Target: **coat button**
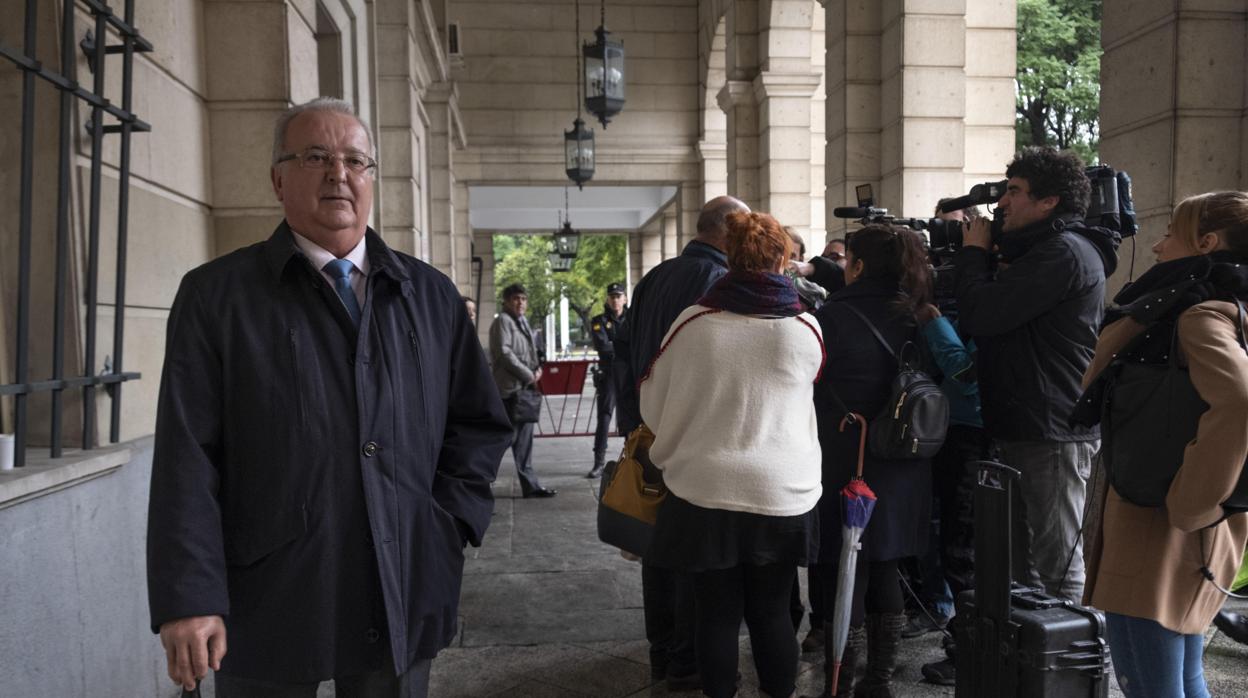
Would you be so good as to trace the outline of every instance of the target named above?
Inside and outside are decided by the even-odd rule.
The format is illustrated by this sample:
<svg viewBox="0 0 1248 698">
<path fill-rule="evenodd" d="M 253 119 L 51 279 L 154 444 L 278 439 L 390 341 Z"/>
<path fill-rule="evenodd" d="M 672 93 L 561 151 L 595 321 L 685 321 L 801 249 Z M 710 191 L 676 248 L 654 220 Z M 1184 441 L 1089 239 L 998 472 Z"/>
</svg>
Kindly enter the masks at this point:
<svg viewBox="0 0 1248 698">
<path fill-rule="evenodd" d="M 375 628 L 371 628 L 366 631 L 365 636 L 366 641 L 370 644 L 374 644 L 380 640 L 380 634 Z"/>
<path fill-rule="evenodd" d="M 365 457 L 372 457 L 377 453 L 378 447 L 375 442 L 370 441 L 365 444 L 362 450 Z"/>
</svg>

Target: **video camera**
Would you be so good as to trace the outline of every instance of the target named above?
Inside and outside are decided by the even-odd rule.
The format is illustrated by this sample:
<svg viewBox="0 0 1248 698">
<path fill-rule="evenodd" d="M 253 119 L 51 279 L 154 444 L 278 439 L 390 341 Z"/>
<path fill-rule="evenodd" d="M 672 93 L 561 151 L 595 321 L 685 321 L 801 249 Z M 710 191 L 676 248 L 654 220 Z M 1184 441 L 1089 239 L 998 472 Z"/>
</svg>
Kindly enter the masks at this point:
<svg viewBox="0 0 1248 698">
<path fill-rule="evenodd" d="M 887 224 L 903 226 L 918 231 L 926 231 L 930 249 L 954 251 L 961 246 L 963 226 L 961 221 L 932 218 L 925 219 L 911 218 L 899 218 L 889 215 L 887 209 L 874 207 L 872 184 L 863 184 L 856 187 L 858 207 L 838 207 L 833 210 L 833 215 L 840 218 L 857 219 L 862 225 L 877 224 Z M 978 185 L 972 189 L 972 194 L 958 199 L 963 201 L 973 195 L 985 200 L 997 189 L 986 189 L 999 186 L 999 193 L 990 200 L 995 202 L 1004 192 L 1004 182 Z M 1000 221 L 994 221 L 993 231 L 994 241 L 1000 230 Z M 941 208 L 945 212 L 962 209 L 977 204 L 966 204 L 951 209 Z"/>
</svg>

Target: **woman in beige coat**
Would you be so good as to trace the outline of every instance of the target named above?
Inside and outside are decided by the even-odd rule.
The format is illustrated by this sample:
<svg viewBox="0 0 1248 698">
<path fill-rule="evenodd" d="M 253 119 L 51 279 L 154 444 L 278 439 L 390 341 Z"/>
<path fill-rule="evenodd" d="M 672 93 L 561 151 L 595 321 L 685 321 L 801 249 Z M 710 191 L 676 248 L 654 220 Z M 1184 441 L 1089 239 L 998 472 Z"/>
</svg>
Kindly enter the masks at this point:
<svg viewBox="0 0 1248 698">
<path fill-rule="evenodd" d="M 1248 300 L 1248 193 L 1216 192 L 1188 198 L 1177 206 L 1167 235 L 1153 248 L 1159 263 L 1118 295 L 1084 381 L 1087 385 L 1149 324 L 1148 336 L 1123 359 L 1149 361 L 1169 354 L 1173 326 L 1177 326 L 1178 344 L 1194 387 L 1209 408 L 1200 418 L 1196 438 L 1189 443 L 1162 507 L 1141 507 L 1127 502 L 1110 485 L 1105 495 L 1101 535 L 1090 547 L 1085 602 L 1106 611 L 1110 645 L 1120 686 L 1127 696 L 1208 696 L 1201 665 L 1203 632 L 1226 600 L 1221 588 L 1229 586 L 1239 565 L 1248 535 L 1248 514 L 1226 515 L 1221 505 L 1234 489 L 1248 454 L 1248 354 L 1240 343 L 1236 299 Z M 1156 297 L 1172 298 L 1159 313 Z M 1197 282 L 1172 293 L 1178 283 L 1193 279 Z M 1206 578 L 1202 570 L 1209 570 L 1216 583 Z"/>
</svg>

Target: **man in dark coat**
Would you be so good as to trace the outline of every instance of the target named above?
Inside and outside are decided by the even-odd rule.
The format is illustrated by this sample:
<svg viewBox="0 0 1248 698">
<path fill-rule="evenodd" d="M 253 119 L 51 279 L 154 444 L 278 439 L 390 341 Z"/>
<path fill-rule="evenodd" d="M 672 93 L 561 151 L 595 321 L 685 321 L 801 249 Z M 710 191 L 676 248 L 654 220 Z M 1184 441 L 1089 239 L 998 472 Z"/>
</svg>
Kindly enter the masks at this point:
<svg viewBox="0 0 1248 698">
<path fill-rule="evenodd" d="M 170 678 L 188 689 L 214 668 L 217 696 L 314 696 L 319 681 L 334 679 L 340 690 L 361 696 L 425 696 L 431 660 L 455 636 L 464 544 L 479 545 L 494 508 L 490 486 L 512 432 L 459 294 L 448 278 L 416 259 L 395 253 L 367 226 L 376 164 L 369 132 L 344 101 L 322 98 L 291 108 L 278 121 L 271 180 L 286 217 L 269 239 L 201 266 L 185 275 L 171 311 L 158 410 L 148 527 L 148 580 L 151 621 L 167 652 Z"/>
<path fill-rule="evenodd" d="M 637 382 L 659 350 L 662 340 L 672 323 L 683 310 L 696 302 L 727 270 L 725 218 L 731 213 L 750 209 L 734 197 L 723 196 L 710 200 L 702 209 L 697 224 L 697 237 L 686 245 L 680 256 L 662 262 L 645 275 L 634 289 L 628 316 L 618 329 L 614 342 L 615 356 L 613 370 L 619 403 L 617 425 L 621 434 L 628 434 L 642 423 L 638 399 Z M 657 678 L 667 677 L 668 686 L 675 690 L 695 687 L 700 684 L 693 649 L 693 607 L 692 582 L 688 575 L 650 565 L 643 559 L 643 602 L 653 675 Z"/>
<path fill-rule="evenodd" d="M 607 286 L 607 299 L 604 305 L 604 312 L 591 318 L 591 338 L 599 359 L 594 378 L 598 413 L 593 451 L 594 457 L 593 465 L 586 477 L 593 479 L 600 477 L 604 467 L 608 436 L 616 402 L 616 388 L 612 375 L 612 364 L 614 360 L 614 342 L 618 327 L 627 311 L 625 289 L 623 283 L 612 283 Z"/>
<path fill-rule="evenodd" d="M 977 364 L 985 425 L 1001 452 L 1004 461 L 1022 472 L 1020 491 L 1029 541 L 1031 578 L 1024 582 L 1078 603 L 1083 593 L 1084 567 L 1079 535 L 1092 459 L 1099 447 L 1099 432 L 1069 425 L 1068 419 L 1080 394 L 1082 375 L 1090 363 L 1102 318 L 1106 278 L 1116 269 L 1118 233 L 1081 223 L 1090 198 L 1090 185 L 1078 156 L 1050 148 L 1026 148 L 1018 153 L 1007 169 L 1008 185 L 997 206 L 1004 215 L 999 246 L 1002 260 L 1009 265 L 995 273 L 991 266 L 989 221 L 982 219 L 972 222 L 964 237 L 964 246 L 954 258 L 960 328 L 974 337 L 979 349 Z"/>
</svg>

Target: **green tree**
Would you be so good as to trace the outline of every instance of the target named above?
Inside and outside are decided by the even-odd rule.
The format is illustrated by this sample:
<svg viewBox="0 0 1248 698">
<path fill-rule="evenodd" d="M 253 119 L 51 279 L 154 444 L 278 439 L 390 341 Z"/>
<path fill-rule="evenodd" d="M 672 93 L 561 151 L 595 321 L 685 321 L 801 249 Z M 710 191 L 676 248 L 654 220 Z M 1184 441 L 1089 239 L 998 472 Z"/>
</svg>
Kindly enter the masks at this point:
<svg viewBox="0 0 1248 698">
<path fill-rule="evenodd" d="M 528 292 L 530 321 L 539 328 L 548 315 L 556 311 L 560 297 L 568 297 L 570 308 L 577 314 L 586 333 L 590 318 L 605 301 L 605 288 L 610 283 L 624 281 L 627 241 L 624 235 L 583 235 L 576 259 L 569 271 L 555 273 L 550 270 L 548 256 L 552 246 L 552 237 L 545 235 L 495 235 L 494 240 L 495 268 L 495 286 L 500 290 L 513 283 L 522 283 Z"/>
<path fill-rule="evenodd" d="M 1050 145 L 1078 152 L 1088 164 L 1096 161 L 1099 138 L 1099 120 L 1100 32 L 1103 0 L 1017 0 L 1017 21 L 1016 146 Z"/>
</svg>

